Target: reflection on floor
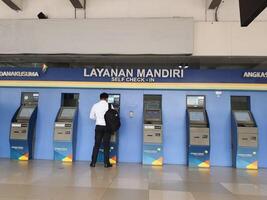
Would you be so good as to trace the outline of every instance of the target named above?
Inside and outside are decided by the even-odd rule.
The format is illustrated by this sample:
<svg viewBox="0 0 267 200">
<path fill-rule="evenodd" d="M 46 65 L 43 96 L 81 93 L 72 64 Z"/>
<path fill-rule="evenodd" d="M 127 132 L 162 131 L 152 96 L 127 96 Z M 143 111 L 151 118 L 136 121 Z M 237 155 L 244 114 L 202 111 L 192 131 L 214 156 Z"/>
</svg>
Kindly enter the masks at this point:
<svg viewBox="0 0 267 200">
<path fill-rule="evenodd" d="M 63 164 L 59 162 L 49 161 L 40 161 L 22 162 L 6 160 L 0 160 L 0 200 L 4 199 L 15 200 L 27 199 L 38 200 L 60 199 L 64 200 L 73 199 L 106 200 L 192 200 L 267 200 L 267 170 L 263 169 L 257 171 L 235 170 L 237 169 L 215 167 L 208 169 L 204 169 L 188 168 L 184 166 L 170 165 L 166 165 L 162 167 L 143 166 L 138 164 L 120 164 L 119 166 L 107 169 L 100 165 L 95 168 L 90 168 L 88 162 L 77 162 L 74 164 Z"/>
</svg>

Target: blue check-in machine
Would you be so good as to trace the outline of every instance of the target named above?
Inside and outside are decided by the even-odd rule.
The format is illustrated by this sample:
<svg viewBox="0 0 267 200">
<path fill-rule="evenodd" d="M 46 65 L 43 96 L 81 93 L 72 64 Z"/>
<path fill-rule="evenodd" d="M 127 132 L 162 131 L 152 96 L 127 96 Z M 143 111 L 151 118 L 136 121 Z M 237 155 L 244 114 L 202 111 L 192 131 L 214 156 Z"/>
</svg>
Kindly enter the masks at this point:
<svg viewBox="0 0 267 200">
<path fill-rule="evenodd" d="M 186 101 L 187 108 L 186 113 L 187 135 L 187 150 L 188 158 L 187 162 L 189 167 L 197 167 L 210 168 L 210 132 L 208 116 L 205 107 L 205 96 L 187 96 Z"/>
<path fill-rule="evenodd" d="M 33 158 L 35 135 L 35 127 L 37 116 L 37 110 L 39 95 L 38 93 L 26 92 L 21 93 L 21 104 L 15 113 L 12 119 L 10 133 L 10 158 L 17 160 L 28 160 Z"/>
<path fill-rule="evenodd" d="M 55 121 L 54 128 L 54 160 L 57 160 L 67 162 L 71 162 L 75 160 L 76 151 L 77 135 L 77 124 L 78 112 L 79 94 L 67 93 L 63 93 L 61 99 L 61 106 L 59 110 Z"/>
<path fill-rule="evenodd" d="M 258 128 L 252 113 L 250 110 L 250 97 L 244 96 L 231 96 L 231 104 L 232 114 L 231 118 L 232 134 L 232 157 L 233 167 L 245 169 L 258 169 Z"/>
<path fill-rule="evenodd" d="M 111 136 L 110 147 L 110 162 L 111 164 L 115 164 L 118 163 L 119 159 L 118 160 L 118 155 L 119 137 L 119 133 L 118 131 L 114 133 L 113 132 Z M 115 110 L 119 113 L 120 113 L 120 95 L 118 94 L 109 94 L 108 101 L 108 103 L 112 105 Z M 102 144 L 101 147 L 100 147 L 97 161 L 100 162 L 104 162 L 104 149 Z"/>
<path fill-rule="evenodd" d="M 144 95 L 143 116 L 143 156 L 142 163 L 145 165 L 163 165 L 163 142 L 162 119 L 162 96 L 160 95 Z"/>
</svg>

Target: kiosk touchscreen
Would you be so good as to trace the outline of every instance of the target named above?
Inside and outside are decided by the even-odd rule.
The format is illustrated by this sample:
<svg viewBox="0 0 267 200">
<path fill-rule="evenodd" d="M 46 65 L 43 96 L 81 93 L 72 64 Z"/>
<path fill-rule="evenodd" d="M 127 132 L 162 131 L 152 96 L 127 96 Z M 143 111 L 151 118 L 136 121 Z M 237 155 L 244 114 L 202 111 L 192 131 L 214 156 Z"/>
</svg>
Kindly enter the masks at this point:
<svg viewBox="0 0 267 200">
<path fill-rule="evenodd" d="M 189 167 L 206 167 L 206 168 L 210 167 L 210 132 L 208 118 L 207 113 L 205 107 L 205 96 L 187 96 L 186 102 L 187 108 L 186 114 L 187 118 L 186 120 L 187 126 L 187 144 L 188 162 Z"/>
<path fill-rule="evenodd" d="M 55 121 L 54 132 L 54 159 L 62 161 L 71 162 L 75 160 L 75 156 L 77 139 L 77 126 L 78 108 L 79 94 L 62 94 L 62 102 Z"/>
<path fill-rule="evenodd" d="M 39 95 L 38 93 L 26 92 L 21 93 L 21 104 L 12 118 L 10 134 L 10 158 L 18 160 L 27 160 L 32 159 L 34 150 L 35 127 L 37 115 L 37 110 Z"/>
<path fill-rule="evenodd" d="M 258 169 L 258 159 L 257 155 L 258 149 L 258 129 L 256 123 L 250 110 L 250 97 L 245 97 L 235 96 L 231 97 L 232 119 L 232 149 L 233 147 L 232 154 L 233 166 L 237 168 L 250 169 Z"/>
<path fill-rule="evenodd" d="M 110 162 L 111 164 L 115 164 L 118 163 L 119 159 L 118 156 L 119 138 L 119 132 L 117 131 L 111 135 L 110 148 Z M 115 110 L 119 113 L 120 113 L 120 94 L 109 94 L 108 101 L 108 103 L 112 105 Z M 97 161 L 100 162 L 104 162 L 104 149 L 102 144 L 99 150 L 98 157 Z"/>
<path fill-rule="evenodd" d="M 144 121 L 143 126 L 143 156 L 142 163 L 146 165 L 163 165 L 163 156 L 162 127 L 162 99 L 161 95 L 144 95 L 144 110 L 143 117 Z"/>
</svg>

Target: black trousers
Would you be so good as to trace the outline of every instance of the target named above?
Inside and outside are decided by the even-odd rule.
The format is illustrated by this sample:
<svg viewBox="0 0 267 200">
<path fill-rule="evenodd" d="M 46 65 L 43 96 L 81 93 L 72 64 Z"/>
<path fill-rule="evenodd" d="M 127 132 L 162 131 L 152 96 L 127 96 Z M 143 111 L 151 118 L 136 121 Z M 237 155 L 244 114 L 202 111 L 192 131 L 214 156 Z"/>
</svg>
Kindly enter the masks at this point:
<svg viewBox="0 0 267 200">
<path fill-rule="evenodd" d="M 109 164 L 109 156 L 110 144 L 111 132 L 107 130 L 106 126 L 102 126 L 96 125 L 95 132 L 95 142 L 92 155 L 92 163 L 96 163 L 100 146 L 101 146 L 102 141 L 103 139 L 104 153 L 104 162 L 105 164 Z"/>
</svg>

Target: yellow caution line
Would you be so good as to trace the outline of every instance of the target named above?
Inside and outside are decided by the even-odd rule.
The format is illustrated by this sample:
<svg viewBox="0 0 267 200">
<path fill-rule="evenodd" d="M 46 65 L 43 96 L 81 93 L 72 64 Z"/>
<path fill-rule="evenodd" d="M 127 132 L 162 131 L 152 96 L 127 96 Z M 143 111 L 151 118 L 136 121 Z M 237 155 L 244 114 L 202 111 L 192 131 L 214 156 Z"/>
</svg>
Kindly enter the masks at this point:
<svg viewBox="0 0 267 200">
<path fill-rule="evenodd" d="M 26 81 L 4 80 L 0 80 L 0 87 L 35 87 L 58 88 L 90 88 L 123 89 L 171 89 L 176 90 L 174 89 L 186 90 L 190 89 L 195 90 L 246 90 L 267 91 L 267 84 L 233 83 L 150 83 L 116 82 L 90 82 L 68 81 Z"/>
</svg>

